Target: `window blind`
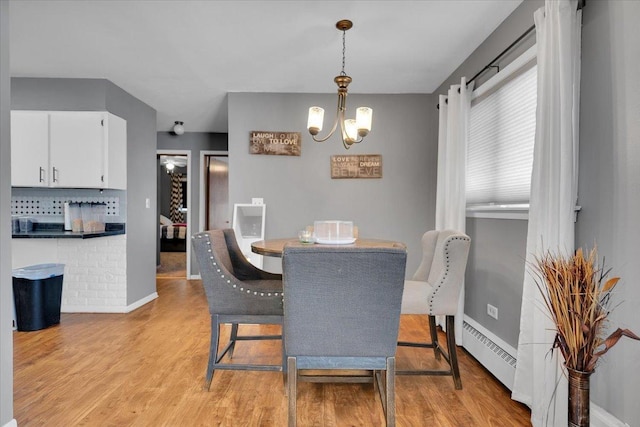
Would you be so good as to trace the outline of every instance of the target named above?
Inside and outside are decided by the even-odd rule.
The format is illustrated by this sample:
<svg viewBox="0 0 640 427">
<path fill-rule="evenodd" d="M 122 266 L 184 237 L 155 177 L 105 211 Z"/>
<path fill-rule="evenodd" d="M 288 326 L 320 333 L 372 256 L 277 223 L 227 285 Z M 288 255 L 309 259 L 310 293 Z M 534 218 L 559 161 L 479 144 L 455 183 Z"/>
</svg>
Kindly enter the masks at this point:
<svg viewBox="0 0 640 427">
<path fill-rule="evenodd" d="M 490 94 L 476 100 L 471 106 L 467 163 L 466 194 L 468 205 L 505 204 L 509 205 L 528 203 L 529 197 L 535 135 L 537 92 L 537 68 L 535 65 L 505 83 Z"/>
</svg>

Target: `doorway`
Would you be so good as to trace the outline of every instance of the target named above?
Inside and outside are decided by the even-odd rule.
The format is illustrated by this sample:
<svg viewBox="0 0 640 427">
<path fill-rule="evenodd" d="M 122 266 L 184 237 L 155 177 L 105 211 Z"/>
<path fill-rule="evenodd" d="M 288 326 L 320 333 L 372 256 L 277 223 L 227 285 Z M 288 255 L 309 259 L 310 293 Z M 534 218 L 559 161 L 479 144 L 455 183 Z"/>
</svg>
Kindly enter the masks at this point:
<svg viewBox="0 0 640 427">
<path fill-rule="evenodd" d="M 190 252 L 191 218 L 190 171 L 190 151 L 186 150 L 157 151 L 157 181 L 158 185 L 157 204 L 158 220 L 157 277 L 189 278 Z"/>
<path fill-rule="evenodd" d="M 229 228 L 231 212 L 229 206 L 228 181 L 228 175 L 229 167 L 227 155 L 208 154 L 203 152 L 204 175 L 203 178 L 204 183 L 203 187 L 204 193 L 204 222 L 204 230 Z"/>
</svg>

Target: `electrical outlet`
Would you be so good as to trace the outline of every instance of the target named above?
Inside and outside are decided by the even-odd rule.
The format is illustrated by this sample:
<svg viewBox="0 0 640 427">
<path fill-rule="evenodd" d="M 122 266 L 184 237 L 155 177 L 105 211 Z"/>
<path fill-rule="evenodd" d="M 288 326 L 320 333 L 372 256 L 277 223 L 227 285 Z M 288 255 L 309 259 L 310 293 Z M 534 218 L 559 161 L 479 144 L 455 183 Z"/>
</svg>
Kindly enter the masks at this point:
<svg viewBox="0 0 640 427">
<path fill-rule="evenodd" d="M 487 304 L 487 314 L 497 320 L 498 318 L 498 308 L 490 304 Z"/>
</svg>

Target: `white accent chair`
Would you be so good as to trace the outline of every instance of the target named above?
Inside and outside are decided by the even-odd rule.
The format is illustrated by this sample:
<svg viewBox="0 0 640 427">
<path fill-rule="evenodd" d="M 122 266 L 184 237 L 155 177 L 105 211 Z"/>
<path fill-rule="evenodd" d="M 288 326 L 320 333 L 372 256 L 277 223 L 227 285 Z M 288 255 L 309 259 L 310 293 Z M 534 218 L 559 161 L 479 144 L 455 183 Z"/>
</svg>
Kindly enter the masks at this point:
<svg viewBox="0 0 640 427">
<path fill-rule="evenodd" d="M 422 236 L 423 259 L 412 279 L 405 282 L 405 287 L 402 304 L 402 314 L 427 314 L 429 319 L 431 342 L 421 343 L 399 341 L 398 346 L 404 346 L 426 348 L 433 348 L 435 357 L 438 361 L 442 355 L 449 365 L 449 370 L 396 370 L 396 375 L 443 375 L 452 376 L 456 390 L 462 388 L 456 350 L 454 322 L 458 307 L 458 302 L 464 279 L 470 243 L 470 238 L 466 234 L 453 230 L 446 230 L 442 231 L 432 230 L 427 232 Z M 435 316 L 445 316 L 445 322 L 447 345 L 446 353 L 438 341 Z"/>
</svg>

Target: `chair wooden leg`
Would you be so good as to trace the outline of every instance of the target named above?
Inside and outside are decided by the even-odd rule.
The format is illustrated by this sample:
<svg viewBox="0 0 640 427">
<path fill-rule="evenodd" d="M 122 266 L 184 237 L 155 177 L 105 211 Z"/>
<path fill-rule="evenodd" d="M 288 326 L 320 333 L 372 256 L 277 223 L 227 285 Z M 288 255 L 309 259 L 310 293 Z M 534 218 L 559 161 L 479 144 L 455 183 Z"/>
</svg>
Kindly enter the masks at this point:
<svg viewBox="0 0 640 427">
<path fill-rule="evenodd" d="M 429 316 L 430 331 L 432 340 L 432 344 L 424 344 L 404 342 L 398 342 L 398 345 L 427 348 L 433 347 L 436 359 L 444 358 L 450 368 L 446 370 L 439 369 L 435 370 L 421 370 L 417 369 L 411 370 L 400 370 L 396 371 L 396 375 L 443 375 L 452 376 L 454 383 L 455 389 L 460 390 L 462 387 L 457 355 L 457 348 L 455 340 L 455 317 L 452 315 L 447 315 L 445 320 L 446 338 L 447 350 L 440 346 L 437 336 L 437 330 L 435 324 L 435 316 Z"/>
<path fill-rule="evenodd" d="M 462 389 L 460 374 L 458 364 L 456 349 L 455 336 L 455 317 L 448 315 L 446 318 L 446 323 L 447 331 L 446 331 L 448 351 L 449 355 L 449 360 L 453 378 L 455 387 L 458 390 Z"/>
<path fill-rule="evenodd" d="M 386 363 L 386 371 L 385 375 L 386 379 L 385 390 L 386 388 L 386 414 L 386 423 L 387 427 L 395 427 L 395 361 L 395 357 L 388 357 Z"/>
<path fill-rule="evenodd" d="M 429 315 L 429 324 L 431 340 L 433 347 L 434 352 L 434 356 L 436 360 L 440 360 L 441 355 L 438 343 L 438 336 L 437 331 L 436 320 L 435 316 Z"/>
<path fill-rule="evenodd" d="M 297 363 L 295 357 L 288 357 L 287 360 L 288 376 L 287 380 L 288 386 L 288 427 L 296 427 L 297 423 Z"/>
<path fill-rule="evenodd" d="M 230 346 L 228 351 L 228 355 L 230 359 L 233 357 L 233 354 L 238 334 L 238 324 L 236 323 L 232 323 L 231 325 L 230 342 Z"/>
<path fill-rule="evenodd" d="M 213 378 L 214 372 L 214 366 L 216 362 L 219 342 L 219 324 L 217 315 L 211 315 L 211 328 L 210 347 L 209 358 L 208 362 L 206 375 L 205 380 L 204 389 L 208 391 L 210 390 L 210 386 Z"/>
<path fill-rule="evenodd" d="M 282 359 L 282 368 L 283 382 L 285 394 L 286 397 L 288 394 L 288 382 L 287 384 L 288 368 L 287 357 L 285 349 L 285 338 L 284 331 L 282 331 L 281 345 Z"/>
</svg>

